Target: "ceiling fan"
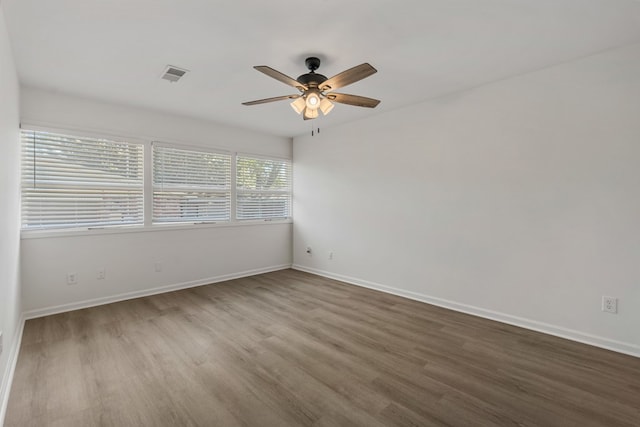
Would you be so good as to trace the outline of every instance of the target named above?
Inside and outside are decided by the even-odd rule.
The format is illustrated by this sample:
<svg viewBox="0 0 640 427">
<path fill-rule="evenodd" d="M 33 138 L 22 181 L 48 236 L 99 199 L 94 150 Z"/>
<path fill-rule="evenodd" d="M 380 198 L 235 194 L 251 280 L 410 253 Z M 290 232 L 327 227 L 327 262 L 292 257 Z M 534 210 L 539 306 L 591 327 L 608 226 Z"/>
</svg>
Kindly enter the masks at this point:
<svg viewBox="0 0 640 427">
<path fill-rule="evenodd" d="M 320 59 L 316 57 L 310 57 L 305 60 L 305 64 L 309 72 L 300 76 L 296 80 L 268 66 L 254 66 L 255 69 L 271 77 L 299 90 L 301 93 L 257 100 L 243 103 L 248 106 L 290 99 L 294 100 L 291 104 L 292 108 L 299 114 L 303 114 L 304 120 L 318 118 L 318 109 L 326 116 L 334 107 L 333 102 L 362 107 L 375 108 L 380 102 L 379 100 L 355 95 L 336 93 L 332 91 L 364 79 L 378 71 L 368 63 L 364 63 L 342 72 L 330 78 L 314 72 L 320 67 Z"/>
</svg>

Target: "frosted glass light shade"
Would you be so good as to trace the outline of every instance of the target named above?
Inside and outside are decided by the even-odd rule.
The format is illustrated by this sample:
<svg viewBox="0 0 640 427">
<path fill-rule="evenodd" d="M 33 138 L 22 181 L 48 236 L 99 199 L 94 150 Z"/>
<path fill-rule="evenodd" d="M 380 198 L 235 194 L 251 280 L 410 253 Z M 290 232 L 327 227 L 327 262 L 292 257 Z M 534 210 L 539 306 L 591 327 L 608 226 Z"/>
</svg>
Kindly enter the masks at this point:
<svg viewBox="0 0 640 427">
<path fill-rule="evenodd" d="M 320 103 L 319 107 L 322 112 L 325 116 L 329 114 L 330 111 L 334 108 L 334 104 L 328 99 L 327 98 L 323 98 Z"/>
<path fill-rule="evenodd" d="M 306 104 L 306 100 L 302 97 L 300 97 L 296 99 L 290 104 L 291 106 L 297 114 L 301 114 L 305 108 Z"/>
<path fill-rule="evenodd" d="M 306 108 L 304 112 L 304 117 L 310 119 L 314 119 L 318 117 L 318 113 L 319 114 L 317 109 L 312 109 Z"/>
</svg>

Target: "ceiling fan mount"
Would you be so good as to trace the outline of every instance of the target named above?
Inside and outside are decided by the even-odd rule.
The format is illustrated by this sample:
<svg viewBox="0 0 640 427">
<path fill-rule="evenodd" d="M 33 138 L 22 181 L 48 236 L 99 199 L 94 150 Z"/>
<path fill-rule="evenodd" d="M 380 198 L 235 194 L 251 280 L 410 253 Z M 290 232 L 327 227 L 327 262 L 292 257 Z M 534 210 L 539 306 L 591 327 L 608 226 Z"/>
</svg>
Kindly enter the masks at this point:
<svg viewBox="0 0 640 427">
<path fill-rule="evenodd" d="M 333 102 L 362 107 L 374 108 L 381 102 L 375 99 L 354 95 L 335 93 L 330 91 L 359 81 L 377 72 L 377 70 L 368 63 L 364 63 L 340 73 L 330 78 L 315 72 L 320 67 L 321 61 L 316 57 L 309 57 L 304 61 L 309 72 L 301 75 L 296 80 L 268 66 L 254 66 L 255 69 L 271 77 L 299 90 L 301 94 L 288 95 L 246 102 L 242 105 L 254 105 L 290 99 L 294 100 L 291 104 L 292 108 L 306 120 L 318 117 L 318 109 L 326 116 L 334 107 Z"/>
<path fill-rule="evenodd" d="M 305 59 L 305 64 L 308 69 L 312 72 L 313 72 L 318 69 L 321 63 L 320 59 L 316 57 L 309 57 Z"/>
</svg>

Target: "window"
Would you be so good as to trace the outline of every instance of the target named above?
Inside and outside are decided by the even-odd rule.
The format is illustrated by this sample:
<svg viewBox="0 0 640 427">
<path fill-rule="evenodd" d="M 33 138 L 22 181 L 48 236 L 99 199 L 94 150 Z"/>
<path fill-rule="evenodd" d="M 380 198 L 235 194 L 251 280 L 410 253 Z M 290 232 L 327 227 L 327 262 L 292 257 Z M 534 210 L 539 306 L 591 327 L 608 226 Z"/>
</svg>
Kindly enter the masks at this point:
<svg viewBox="0 0 640 427">
<path fill-rule="evenodd" d="M 89 227 L 143 224 L 143 145 L 133 143 L 65 135 L 46 132 L 22 130 L 21 135 L 22 152 L 21 167 L 22 205 L 22 230 L 38 229 Z"/>
<path fill-rule="evenodd" d="M 229 154 L 179 148 L 153 143 L 153 223 L 202 222 L 229 221 L 230 217 L 230 202 L 231 198 L 230 185 L 230 173 L 231 158 Z"/>
<path fill-rule="evenodd" d="M 266 158 L 238 155 L 236 173 L 236 218 L 240 220 L 286 218 L 291 216 L 291 163 L 287 160 Z"/>
<path fill-rule="evenodd" d="M 265 221 L 291 218 L 291 160 L 240 154 L 158 142 L 128 141 L 97 136 L 86 137 L 60 131 L 43 129 L 21 131 L 21 153 L 22 231 L 70 230 L 74 233 L 82 230 L 124 226 L 140 226 L 145 230 L 152 230 L 154 225 L 168 224 L 235 223 L 252 220 Z"/>
</svg>

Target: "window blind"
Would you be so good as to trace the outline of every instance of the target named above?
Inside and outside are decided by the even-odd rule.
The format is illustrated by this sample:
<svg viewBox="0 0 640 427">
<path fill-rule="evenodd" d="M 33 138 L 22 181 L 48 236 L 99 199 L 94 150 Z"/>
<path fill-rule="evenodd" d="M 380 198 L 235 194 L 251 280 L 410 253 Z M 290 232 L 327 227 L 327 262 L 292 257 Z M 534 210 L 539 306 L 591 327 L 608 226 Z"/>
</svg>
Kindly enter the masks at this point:
<svg viewBox="0 0 640 427">
<path fill-rule="evenodd" d="M 291 164 L 289 160 L 273 159 L 238 155 L 236 169 L 236 218 L 240 220 L 281 218 L 288 218 L 291 214 Z"/>
<path fill-rule="evenodd" d="M 133 143 L 66 135 L 47 132 L 23 130 L 21 134 L 22 155 L 21 161 L 22 211 L 22 228 L 26 230 L 143 224 L 143 145 Z"/>
<path fill-rule="evenodd" d="M 228 221 L 230 217 L 230 174 L 231 156 L 227 154 L 186 149 L 169 146 L 153 144 L 153 223 Z"/>
</svg>

